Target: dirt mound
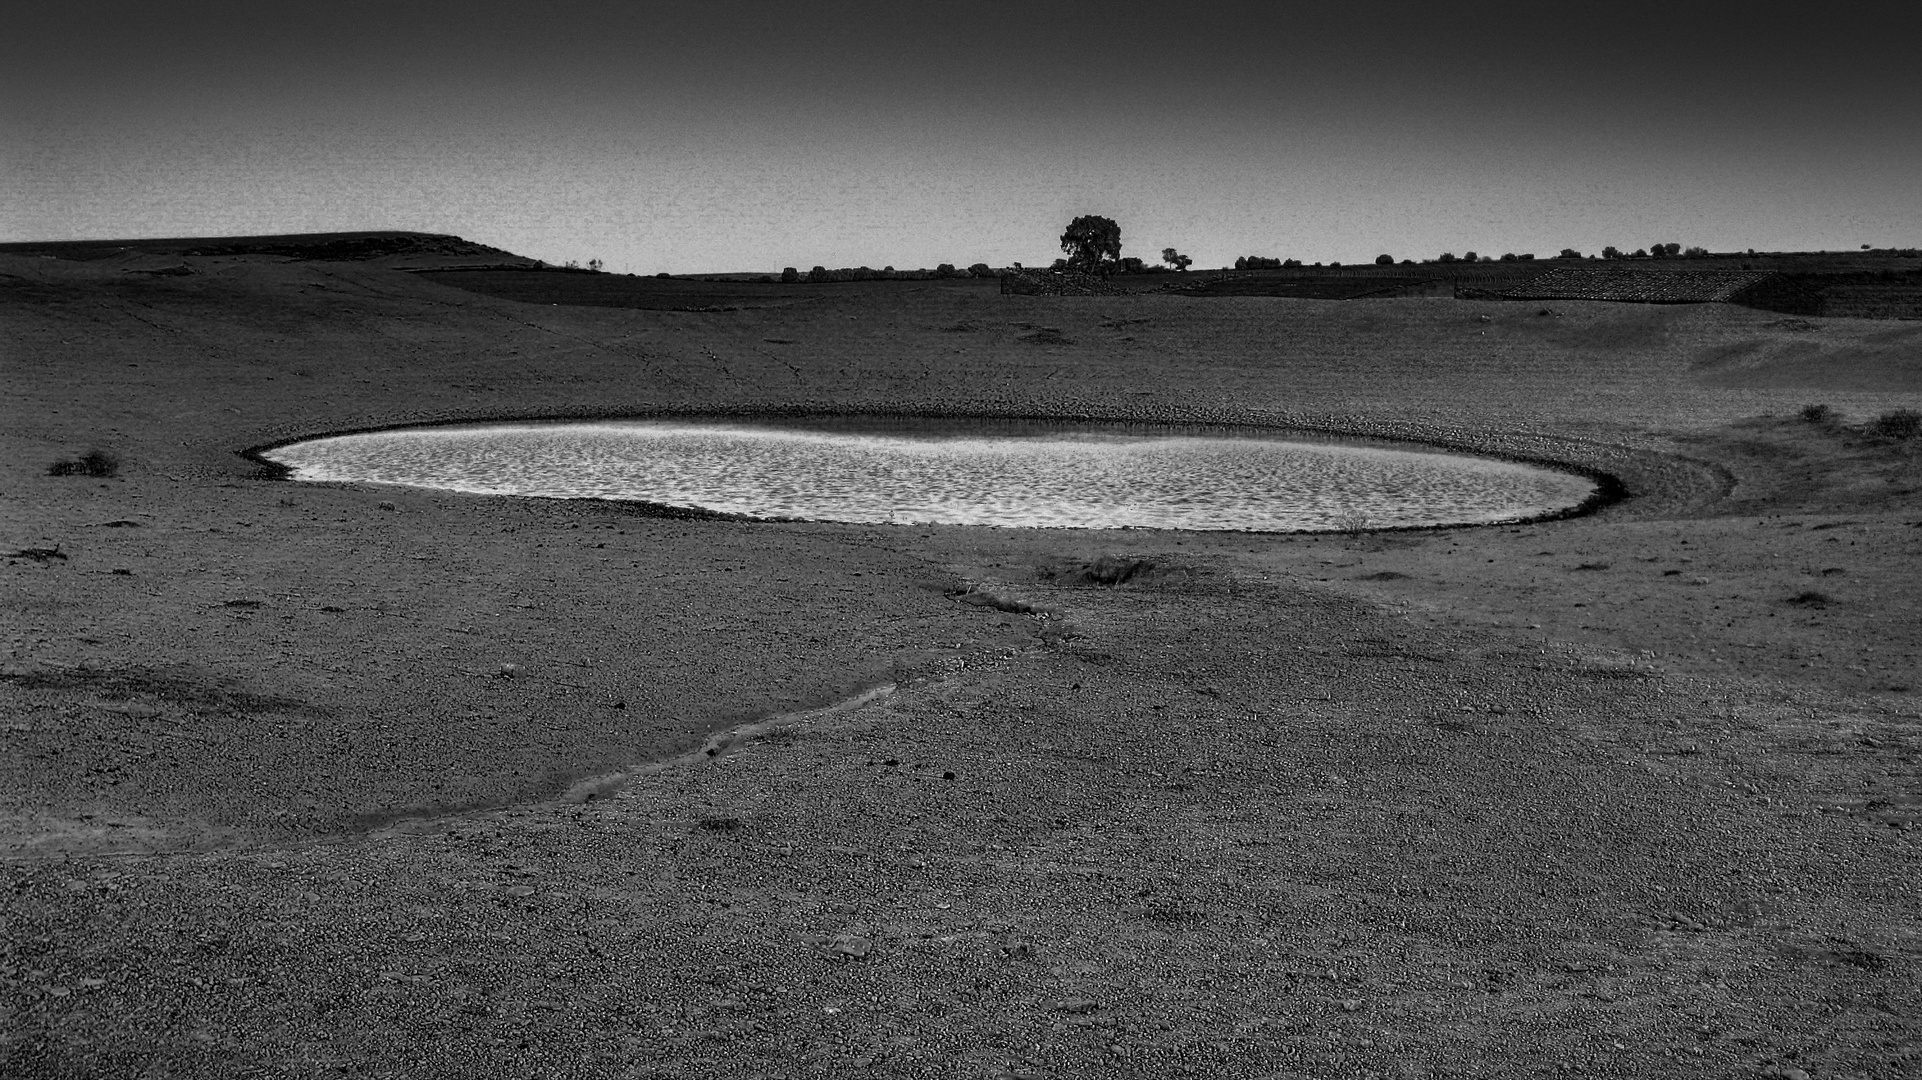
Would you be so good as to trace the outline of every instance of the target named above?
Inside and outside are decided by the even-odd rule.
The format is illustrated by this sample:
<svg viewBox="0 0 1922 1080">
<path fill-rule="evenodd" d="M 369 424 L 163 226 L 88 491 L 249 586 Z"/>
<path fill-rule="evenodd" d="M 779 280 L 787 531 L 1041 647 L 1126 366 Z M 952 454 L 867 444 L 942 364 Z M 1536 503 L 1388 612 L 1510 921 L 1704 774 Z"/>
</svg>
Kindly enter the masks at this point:
<svg viewBox="0 0 1922 1080">
<path fill-rule="evenodd" d="M 391 256 L 422 256 L 522 263 L 529 261 L 511 253 L 450 235 L 387 231 L 254 236 L 91 240 L 0 244 L 0 254 L 48 256 L 65 260 L 88 261 L 116 258 L 128 262 L 130 270 L 159 265 L 153 257 L 176 259 L 188 256 L 273 255 L 319 261 L 359 261 Z"/>
<path fill-rule="evenodd" d="M 289 242 L 276 242 L 273 238 L 212 244 L 188 249 L 181 254 L 201 256 L 264 254 L 319 261 L 358 261 L 397 255 L 453 255 L 479 257 L 511 257 L 507 252 L 466 241 L 456 236 L 419 234 L 393 234 L 389 235 L 348 235 L 324 238 L 289 238 Z"/>
</svg>

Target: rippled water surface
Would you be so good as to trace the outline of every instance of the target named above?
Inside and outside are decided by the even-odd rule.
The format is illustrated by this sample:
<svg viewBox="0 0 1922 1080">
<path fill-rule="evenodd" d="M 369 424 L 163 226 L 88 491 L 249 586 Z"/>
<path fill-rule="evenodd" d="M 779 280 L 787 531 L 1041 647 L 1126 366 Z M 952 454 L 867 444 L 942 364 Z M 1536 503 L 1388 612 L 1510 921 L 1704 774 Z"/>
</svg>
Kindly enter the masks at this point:
<svg viewBox="0 0 1922 1080">
<path fill-rule="evenodd" d="M 1275 531 L 1493 522 L 1540 515 L 1580 504 L 1595 488 L 1588 478 L 1534 466 L 1397 445 L 1306 441 L 1252 429 L 1161 428 L 1139 425 L 1078 425 L 996 421 L 884 423 L 855 421 L 788 426 L 730 421 L 647 420 L 487 425 L 401 429 L 313 440 L 277 448 L 265 456 L 291 467 L 299 480 L 384 482 L 490 494 L 639 500 L 763 517 L 843 521 L 1056 527 Z"/>
</svg>

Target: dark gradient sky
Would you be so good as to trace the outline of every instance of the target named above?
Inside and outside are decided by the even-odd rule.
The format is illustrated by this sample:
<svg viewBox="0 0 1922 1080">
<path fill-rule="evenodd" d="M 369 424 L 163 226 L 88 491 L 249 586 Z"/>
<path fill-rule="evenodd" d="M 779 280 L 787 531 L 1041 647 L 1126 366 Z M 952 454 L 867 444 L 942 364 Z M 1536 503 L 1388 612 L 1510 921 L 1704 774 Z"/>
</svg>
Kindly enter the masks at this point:
<svg viewBox="0 0 1922 1080">
<path fill-rule="evenodd" d="M 12 14 L 0 39 L 0 238 L 13 240 L 398 228 L 450 232 L 549 260 L 604 258 L 610 269 L 639 272 L 1051 261 L 1070 217 L 1097 212 L 1121 222 L 1125 253 L 1153 258 L 1172 245 L 1213 266 L 1247 253 L 1316 260 L 1633 247 L 1669 240 L 1721 250 L 1922 246 L 1922 15 L 1915 4 L 1531 4 L 765 3 L 519 4 L 46 3 Z"/>
</svg>

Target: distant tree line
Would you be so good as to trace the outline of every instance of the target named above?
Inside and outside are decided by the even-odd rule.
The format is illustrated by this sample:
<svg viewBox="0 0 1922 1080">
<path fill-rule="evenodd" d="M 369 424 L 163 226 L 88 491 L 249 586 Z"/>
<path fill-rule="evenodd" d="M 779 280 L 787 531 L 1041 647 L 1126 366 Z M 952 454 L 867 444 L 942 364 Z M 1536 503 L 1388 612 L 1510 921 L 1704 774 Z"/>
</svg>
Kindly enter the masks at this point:
<svg viewBox="0 0 1922 1080">
<path fill-rule="evenodd" d="M 891 266 L 876 269 L 864 266 L 859 267 L 830 269 L 819 265 L 804 273 L 793 267 L 784 268 L 780 277 L 782 283 L 813 282 L 841 282 L 887 280 L 935 280 L 978 277 L 996 277 L 1005 272 L 991 267 L 985 263 L 976 263 L 965 269 L 958 269 L 954 264 L 943 263 L 932 269 L 898 270 Z"/>
<path fill-rule="evenodd" d="M 1710 253 L 1705 247 L 1692 246 L 1685 249 L 1678 242 L 1661 242 L 1626 254 L 1612 245 L 1604 248 L 1601 254 L 1602 259 L 1647 258 L 1657 259 L 1683 257 L 1692 258 L 1708 257 Z"/>
</svg>

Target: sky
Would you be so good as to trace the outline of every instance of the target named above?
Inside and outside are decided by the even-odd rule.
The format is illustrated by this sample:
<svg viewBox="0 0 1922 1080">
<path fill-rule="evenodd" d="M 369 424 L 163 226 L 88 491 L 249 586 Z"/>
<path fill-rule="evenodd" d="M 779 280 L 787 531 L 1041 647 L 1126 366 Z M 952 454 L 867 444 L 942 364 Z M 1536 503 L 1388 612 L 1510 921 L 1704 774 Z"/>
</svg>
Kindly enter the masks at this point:
<svg viewBox="0 0 1922 1080">
<path fill-rule="evenodd" d="M 1155 261 L 1172 246 L 1205 268 L 1250 255 L 1320 261 L 1632 248 L 1668 241 L 1720 251 L 1922 247 L 1922 6 L 1906 3 L 1415 3 L 948 2 L 506 3 L 45 2 L 15 7 L 0 38 L 0 241 L 400 229 L 450 233 L 552 262 L 600 258 L 610 271 L 642 273 L 1053 262 L 1068 221 L 1092 213 L 1120 223 L 1124 253 Z"/>
</svg>

